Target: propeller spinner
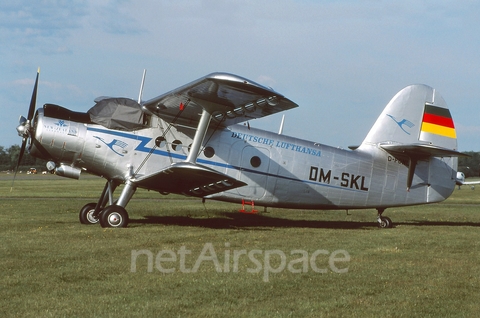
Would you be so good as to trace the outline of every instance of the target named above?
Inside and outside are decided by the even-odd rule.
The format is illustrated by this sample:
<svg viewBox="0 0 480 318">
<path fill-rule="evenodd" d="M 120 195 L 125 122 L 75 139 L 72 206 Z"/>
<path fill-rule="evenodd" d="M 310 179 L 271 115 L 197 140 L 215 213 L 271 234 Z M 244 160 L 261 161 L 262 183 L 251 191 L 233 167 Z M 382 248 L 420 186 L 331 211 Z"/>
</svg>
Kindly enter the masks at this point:
<svg viewBox="0 0 480 318">
<path fill-rule="evenodd" d="M 17 130 L 18 134 L 22 137 L 22 143 L 17 163 L 15 170 L 14 177 L 12 184 L 12 188 L 16 177 L 18 170 L 20 164 L 23 157 L 28 139 L 31 135 L 32 131 L 31 130 L 31 125 L 35 110 L 36 106 L 37 91 L 40 68 L 38 68 L 36 78 L 32 95 L 28 112 L 27 118 L 20 116 L 19 122 L 19 126 L 17 126 Z"/>
</svg>

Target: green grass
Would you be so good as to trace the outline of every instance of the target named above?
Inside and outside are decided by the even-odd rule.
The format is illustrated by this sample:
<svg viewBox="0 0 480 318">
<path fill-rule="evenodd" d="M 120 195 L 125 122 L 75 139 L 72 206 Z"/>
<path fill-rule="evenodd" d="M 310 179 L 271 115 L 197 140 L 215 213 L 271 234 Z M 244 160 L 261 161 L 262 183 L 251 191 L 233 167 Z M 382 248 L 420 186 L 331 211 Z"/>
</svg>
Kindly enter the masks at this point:
<svg viewBox="0 0 480 318">
<path fill-rule="evenodd" d="M 0 317 L 99 316 L 244 316 L 277 317 L 360 316 L 431 316 L 476 316 L 480 310 L 480 228 L 480 189 L 473 191 L 466 187 L 458 190 L 444 203 L 412 207 L 387 209 L 385 213 L 396 223 L 394 229 L 378 229 L 375 224 L 376 210 L 342 211 L 314 211 L 271 209 L 259 215 L 238 214 L 239 205 L 207 201 L 204 206 L 200 200 L 176 196 L 164 196 L 140 189 L 128 206 L 131 222 L 127 229 L 103 229 L 98 225 L 84 226 L 78 222 L 78 211 L 86 203 L 95 201 L 104 186 L 101 179 L 89 177 L 76 181 L 53 176 L 21 176 L 10 193 L 11 177 L 0 176 L 0 231 L 1 235 L 0 260 Z M 299 257 L 290 255 L 291 250 L 304 250 L 310 255 L 317 250 L 346 250 L 350 256 L 350 261 L 337 264 L 339 268 L 348 268 L 348 272 L 341 274 L 330 271 L 327 254 L 317 256 L 317 267 L 328 268 L 327 273 L 315 273 L 309 265 L 306 273 L 294 273 L 288 270 L 269 274 L 268 281 L 264 281 L 264 271 L 249 273 L 256 266 L 246 257 L 238 259 L 238 272 L 233 272 L 233 252 L 261 250 L 257 258 L 263 264 L 266 251 L 280 250 L 286 254 L 288 262 Z M 165 267 L 175 268 L 174 273 L 163 273 L 154 266 L 152 272 L 147 271 L 147 256 L 139 256 L 136 262 L 136 272 L 131 272 L 132 250 L 149 250 L 155 256 L 162 250 L 179 251 L 183 246 L 192 252 L 186 258 L 185 267 L 191 269 L 206 243 L 211 243 L 221 265 L 225 266 L 225 251 L 230 251 L 229 272 L 217 272 L 212 261 L 204 261 L 196 273 L 183 273 L 178 262 L 164 262 Z M 272 268 L 280 266 L 280 258 L 274 255 L 271 260 Z"/>
</svg>

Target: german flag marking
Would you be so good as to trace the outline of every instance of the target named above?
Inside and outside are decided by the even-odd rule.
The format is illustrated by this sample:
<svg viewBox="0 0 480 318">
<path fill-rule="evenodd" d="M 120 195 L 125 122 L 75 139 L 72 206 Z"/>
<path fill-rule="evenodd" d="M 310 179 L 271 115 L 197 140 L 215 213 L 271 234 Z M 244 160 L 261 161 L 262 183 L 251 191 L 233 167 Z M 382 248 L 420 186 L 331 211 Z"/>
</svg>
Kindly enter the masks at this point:
<svg viewBox="0 0 480 318">
<path fill-rule="evenodd" d="M 431 124 L 427 123 L 423 123 L 421 131 L 423 132 L 430 133 L 447 137 L 452 138 L 456 138 L 456 132 L 454 128 L 450 128 L 439 125 Z"/>
<path fill-rule="evenodd" d="M 441 116 L 430 114 L 425 113 L 423 119 L 422 123 L 427 123 L 434 124 L 451 128 L 455 128 L 454 125 L 452 118 L 441 117 Z"/>
<path fill-rule="evenodd" d="M 430 105 L 425 105 L 424 115 L 422 121 L 421 132 L 425 132 L 443 136 L 451 138 L 456 138 L 456 133 L 453 121 L 449 110 L 448 109 Z"/>
</svg>

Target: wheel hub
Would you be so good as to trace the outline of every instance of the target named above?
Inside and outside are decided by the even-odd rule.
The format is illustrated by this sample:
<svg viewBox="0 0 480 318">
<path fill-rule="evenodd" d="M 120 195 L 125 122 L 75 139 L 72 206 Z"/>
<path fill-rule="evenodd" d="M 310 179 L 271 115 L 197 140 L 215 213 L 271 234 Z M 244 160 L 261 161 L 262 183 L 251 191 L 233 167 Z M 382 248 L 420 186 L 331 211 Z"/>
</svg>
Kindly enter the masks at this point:
<svg viewBox="0 0 480 318">
<path fill-rule="evenodd" d="M 95 211 L 94 209 L 90 211 L 89 211 L 86 216 L 89 222 L 93 224 L 99 222 L 99 219 L 95 218 L 93 215 Z"/>
<path fill-rule="evenodd" d="M 108 223 L 113 227 L 117 226 L 122 222 L 122 218 L 120 214 L 116 212 L 112 212 L 108 217 Z"/>
</svg>

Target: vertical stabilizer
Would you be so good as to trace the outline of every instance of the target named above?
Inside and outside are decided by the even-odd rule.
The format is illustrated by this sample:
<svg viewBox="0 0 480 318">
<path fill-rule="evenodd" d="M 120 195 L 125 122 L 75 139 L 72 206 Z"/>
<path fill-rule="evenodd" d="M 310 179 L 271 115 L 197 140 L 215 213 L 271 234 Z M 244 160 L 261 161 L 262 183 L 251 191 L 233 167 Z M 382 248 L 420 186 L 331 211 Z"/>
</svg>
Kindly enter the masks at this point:
<svg viewBox="0 0 480 318">
<path fill-rule="evenodd" d="M 359 149 L 367 151 L 368 148 L 374 147 L 382 149 L 401 162 L 407 167 L 406 176 L 406 188 L 408 192 L 414 184 L 415 175 L 417 175 L 417 187 L 426 187 L 428 195 L 424 199 L 429 202 L 442 200 L 449 196 L 454 186 L 454 173 L 457 168 L 457 156 L 464 156 L 457 151 L 457 145 L 456 132 L 451 114 L 443 98 L 431 87 L 424 85 L 413 85 L 405 88 L 395 95 L 385 108 L 366 137 Z"/>
<path fill-rule="evenodd" d="M 410 145 L 414 144 L 419 145 L 427 145 L 457 151 L 457 145 L 456 133 L 452 117 L 448 108 L 442 96 L 434 89 L 425 85 L 412 85 L 405 88 L 395 95 L 385 108 L 364 140 L 362 145 L 397 144 Z"/>
</svg>

